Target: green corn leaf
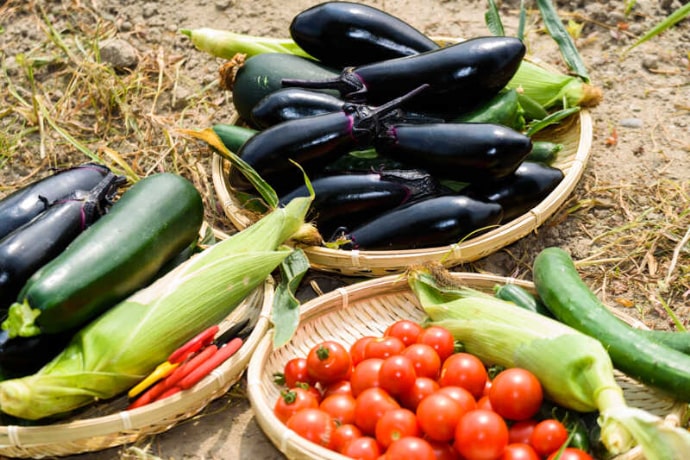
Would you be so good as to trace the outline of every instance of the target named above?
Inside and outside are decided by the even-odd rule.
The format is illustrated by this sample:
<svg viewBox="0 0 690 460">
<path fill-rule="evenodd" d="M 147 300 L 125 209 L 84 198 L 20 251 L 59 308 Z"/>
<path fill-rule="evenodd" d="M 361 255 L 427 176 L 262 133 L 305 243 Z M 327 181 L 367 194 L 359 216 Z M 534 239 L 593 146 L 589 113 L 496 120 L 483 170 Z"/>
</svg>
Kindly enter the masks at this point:
<svg viewBox="0 0 690 460">
<path fill-rule="evenodd" d="M 685 5 L 679 8 L 642 36 L 627 49 L 624 54 L 641 44 L 660 34 L 674 25 L 683 19 L 690 16 L 690 3 L 686 3 Z"/>
<path fill-rule="evenodd" d="M 273 337 L 274 347 L 280 347 L 289 341 L 292 337 L 299 323 L 299 308 L 300 302 L 295 296 L 296 291 L 309 268 L 309 262 L 303 251 L 299 249 L 294 251 L 284 260 L 280 266 L 281 274 L 281 283 L 276 287 L 272 315 L 272 321 L 274 325 L 274 333 Z"/>
<path fill-rule="evenodd" d="M 542 119 L 530 123 L 526 135 L 530 137 L 545 128 L 551 125 L 559 123 L 562 120 L 580 111 L 580 107 L 571 107 L 569 108 L 563 109 L 553 113 Z"/>
<path fill-rule="evenodd" d="M 505 34 L 504 28 L 501 20 L 499 11 L 497 6 L 494 0 L 488 0 L 489 7 L 485 14 L 485 21 L 488 28 L 491 33 L 496 36 L 504 36 Z"/>
</svg>

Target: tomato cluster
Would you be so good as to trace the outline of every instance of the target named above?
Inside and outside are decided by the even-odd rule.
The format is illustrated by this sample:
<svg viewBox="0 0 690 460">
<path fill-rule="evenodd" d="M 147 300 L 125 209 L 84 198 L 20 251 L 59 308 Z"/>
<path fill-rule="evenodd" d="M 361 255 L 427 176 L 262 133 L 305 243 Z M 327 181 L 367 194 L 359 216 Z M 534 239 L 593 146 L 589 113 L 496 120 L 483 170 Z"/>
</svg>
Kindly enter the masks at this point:
<svg viewBox="0 0 690 460">
<path fill-rule="evenodd" d="M 465 352 L 456 352 L 454 336 L 446 329 L 438 326 L 423 327 L 411 320 L 398 320 L 389 326 L 382 336 L 369 336 L 358 339 L 349 348 L 335 341 L 325 341 L 314 346 L 305 357 L 295 357 L 285 364 L 280 381 L 285 387 L 274 406 L 275 415 L 292 430 L 307 439 L 349 457 L 365 460 L 542 460 L 592 460 L 585 450 L 566 446 L 571 435 L 565 425 L 555 418 L 537 417 L 543 402 L 542 386 L 533 374 L 521 368 L 504 369 L 491 378 L 485 365 L 475 356 Z"/>
</svg>

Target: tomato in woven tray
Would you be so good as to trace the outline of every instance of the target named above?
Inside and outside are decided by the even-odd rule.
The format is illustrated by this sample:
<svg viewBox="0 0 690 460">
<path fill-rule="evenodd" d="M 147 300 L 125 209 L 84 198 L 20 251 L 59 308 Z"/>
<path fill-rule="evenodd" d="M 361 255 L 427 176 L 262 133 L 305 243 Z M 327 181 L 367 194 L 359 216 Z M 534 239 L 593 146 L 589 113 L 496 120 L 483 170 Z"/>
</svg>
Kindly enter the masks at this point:
<svg viewBox="0 0 690 460">
<path fill-rule="evenodd" d="M 555 458 L 560 450 L 567 460 L 584 460 L 593 458 L 584 449 L 576 448 L 574 414 L 556 410 L 544 397 L 540 382 L 533 374 L 522 368 L 488 368 L 474 355 L 454 350 L 455 344 L 450 333 L 439 326 L 425 327 L 408 320 L 397 320 L 379 336 L 361 337 L 349 345 L 331 339 L 314 344 L 305 356 L 293 357 L 285 363 L 282 375 L 291 378 L 277 379 L 276 383 L 284 386 L 274 410 L 278 418 L 302 436 L 345 456 L 388 460 L 409 459 L 518 460 Z M 289 381 L 310 380 L 297 383 L 294 389 L 285 387 Z"/>
</svg>

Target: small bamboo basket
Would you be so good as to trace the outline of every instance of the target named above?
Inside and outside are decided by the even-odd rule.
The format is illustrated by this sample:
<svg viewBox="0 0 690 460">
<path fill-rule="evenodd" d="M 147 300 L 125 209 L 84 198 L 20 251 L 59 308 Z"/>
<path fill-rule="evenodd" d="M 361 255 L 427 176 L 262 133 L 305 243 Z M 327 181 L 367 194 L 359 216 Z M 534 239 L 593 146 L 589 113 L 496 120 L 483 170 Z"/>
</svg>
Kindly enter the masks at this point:
<svg viewBox="0 0 690 460">
<path fill-rule="evenodd" d="M 156 402 L 131 410 L 126 410 L 128 403 L 126 396 L 95 405 L 73 418 L 60 423 L 41 426 L 20 426 L 14 425 L 0 426 L 0 456 L 21 458 L 39 458 L 71 455 L 96 451 L 131 443 L 168 430 L 180 422 L 197 414 L 215 399 L 225 394 L 242 376 L 259 342 L 269 329 L 275 285 L 271 277 L 266 282 L 250 294 L 220 325 L 221 332 L 246 317 L 251 309 L 260 309 L 259 318 L 251 333 L 237 352 L 193 387 Z"/>
<path fill-rule="evenodd" d="M 310 442 L 288 429 L 273 413 L 273 408 L 281 390 L 273 381 L 273 374 L 282 370 L 286 362 L 292 358 L 306 355 L 315 344 L 325 340 L 335 340 L 349 346 L 358 338 L 366 335 L 381 336 L 389 324 L 399 319 L 405 318 L 420 321 L 426 317 L 409 286 L 405 275 L 389 275 L 339 288 L 304 304 L 301 313 L 300 325 L 292 340 L 284 346 L 274 350 L 272 343 L 272 331 L 268 332 L 258 345 L 247 369 L 248 396 L 258 423 L 274 445 L 290 459 L 333 460 L 345 460 L 347 457 Z M 616 378 L 623 389 L 628 403 L 632 406 L 641 408 L 664 418 L 666 423 L 678 426 L 684 417 L 687 406 L 672 399 L 617 372 Z M 533 284 L 525 281 L 490 275 L 453 272 L 452 275 L 470 287 L 490 293 L 496 284 L 514 283 L 535 292 Z M 614 460 L 640 460 L 644 457 L 637 447 L 619 456 Z M 617 315 L 635 327 L 646 328 L 644 324 L 614 310 Z"/>
<path fill-rule="evenodd" d="M 313 269 L 348 276 L 373 277 L 403 272 L 411 264 L 433 261 L 440 262 L 449 267 L 481 259 L 514 242 L 534 231 L 553 215 L 568 198 L 577 185 L 583 174 L 590 155 L 593 134 L 592 119 L 589 111 L 583 109 L 579 113 L 551 128 L 540 132 L 536 138 L 563 144 L 563 148 L 553 166 L 563 170 L 565 178 L 543 201 L 523 215 L 480 235 L 452 245 L 431 248 L 389 251 L 342 250 L 313 246 L 304 249 Z M 241 202 L 229 182 L 231 163 L 216 153 L 212 161 L 212 178 L 219 201 L 227 217 L 239 231 L 253 223 L 256 217 L 244 211 Z M 238 123 L 239 119 L 236 114 L 230 123 Z"/>
</svg>

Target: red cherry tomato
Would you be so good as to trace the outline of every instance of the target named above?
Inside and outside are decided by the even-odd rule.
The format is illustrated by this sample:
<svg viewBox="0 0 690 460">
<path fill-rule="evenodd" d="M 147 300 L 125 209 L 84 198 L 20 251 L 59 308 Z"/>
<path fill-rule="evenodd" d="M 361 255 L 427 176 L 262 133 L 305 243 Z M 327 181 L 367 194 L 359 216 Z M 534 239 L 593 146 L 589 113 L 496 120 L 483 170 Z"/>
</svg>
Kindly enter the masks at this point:
<svg viewBox="0 0 690 460">
<path fill-rule="evenodd" d="M 307 369 L 310 376 L 315 380 L 325 385 L 342 380 L 348 377 L 352 369 L 352 362 L 348 350 L 341 343 L 329 340 L 320 343 L 311 348 L 307 356 Z"/>
<path fill-rule="evenodd" d="M 356 398 L 364 389 L 375 387 L 379 387 L 380 383 L 379 376 L 379 372 L 384 360 L 379 358 L 370 358 L 362 361 L 356 365 L 352 372 L 350 379 L 352 395 Z"/>
<path fill-rule="evenodd" d="M 402 355 L 411 359 L 414 365 L 417 376 L 424 377 L 428 377 L 433 379 L 437 379 L 441 368 L 441 359 L 435 349 L 428 344 L 415 343 L 406 347 L 401 353 Z"/>
<path fill-rule="evenodd" d="M 383 335 L 386 336 L 393 336 L 401 339 L 406 346 L 415 343 L 420 333 L 422 332 L 423 328 L 420 324 L 414 321 L 406 319 L 402 319 L 391 324 L 385 331 Z"/>
<path fill-rule="evenodd" d="M 337 427 L 335 420 L 328 414 L 320 409 L 312 408 L 307 408 L 293 414 L 287 422 L 287 427 L 299 435 L 308 440 L 324 447 L 330 448 L 331 439 L 333 434 Z"/>
<path fill-rule="evenodd" d="M 440 387 L 437 392 L 445 394 L 449 396 L 455 400 L 460 403 L 461 407 L 463 408 L 463 412 L 468 412 L 477 408 L 477 402 L 470 392 L 462 387 L 454 386 L 446 386 L 444 387 Z"/>
<path fill-rule="evenodd" d="M 338 424 L 350 424 L 354 423 L 355 405 L 355 398 L 350 394 L 335 394 L 324 398 L 318 407 L 332 416 Z"/>
<path fill-rule="evenodd" d="M 491 402 L 488 396 L 484 396 L 480 397 L 476 404 L 478 409 L 481 409 L 493 411 L 493 406 L 492 408 Z"/>
<path fill-rule="evenodd" d="M 309 375 L 307 368 L 307 360 L 303 357 L 297 357 L 291 359 L 285 364 L 283 373 L 284 385 L 288 388 L 293 388 L 299 383 L 313 384 L 314 380 Z"/>
<path fill-rule="evenodd" d="M 367 436 L 362 436 L 355 439 L 346 445 L 341 454 L 354 459 L 363 460 L 377 460 L 381 455 L 381 449 L 377 441 L 373 437 Z"/>
<path fill-rule="evenodd" d="M 535 425 L 534 429 L 530 437 L 530 444 L 540 456 L 548 456 L 559 449 L 568 440 L 569 434 L 565 426 L 559 421 L 555 419 L 547 419 L 541 421 Z"/>
<path fill-rule="evenodd" d="M 537 421 L 533 419 L 529 419 L 516 422 L 510 425 L 509 430 L 509 443 L 525 443 L 529 444 L 531 435 L 537 423 Z"/>
<path fill-rule="evenodd" d="M 375 339 L 375 336 L 365 336 L 356 340 L 351 346 L 349 351 L 351 356 L 351 360 L 354 367 L 365 358 L 366 347 L 367 343 Z"/>
<path fill-rule="evenodd" d="M 433 448 L 429 442 L 424 439 L 417 437 L 404 437 L 393 442 L 388 448 L 385 455 L 385 460 L 435 460 L 435 456 Z"/>
<path fill-rule="evenodd" d="M 404 408 L 390 410 L 384 413 L 376 423 L 375 428 L 375 437 L 382 447 L 388 448 L 391 443 L 396 440 L 408 436 L 420 436 L 421 432 L 417 418 L 414 412 Z"/>
<path fill-rule="evenodd" d="M 397 337 L 389 336 L 385 336 L 381 337 L 378 337 L 368 342 L 365 348 L 365 358 L 377 358 L 384 359 L 390 356 L 400 354 L 405 347 L 405 345 L 403 341 Z"/>
<path fill-rule="evenodd" d="M 375 435 L 376 422 L 381 418 L 386 411 L 400 408 L 399 404 L 391 395 L 381 388 L 374 387 L 366 389 L 359 394 L 356 399 L 355 414 L 355 423 L 362 431 L 366 435 Z"/>
<path fill-rule="evenodd" d="M 282 391 L 275 403 L 274 408 L 274 413 L 281 422 L 286 423 L 287 421 L 293 414 L 306 408 L 318 408 L 319 404 L 318 399 L 311 393 L 309 391 L 299 387 Z"/>
<path fill-rule="evenodd" d="M 351 384 L 351 380 L 342 380 L 337 382 L 332 383 L 326 386 L 323 390 L 322 398 L 324 399 L 329 396 L 335 394 L 352 394 Z"/>
<path fill-rule="evenodd" d="M 539 410 L 543 401 L 543 392 L 541 384 L 534 374 L 524 369 L 518 368 L 509 368 L 500 372 L 493 380 L 489 393 L 489 397 L 493 410 L 506 419 L 518 421 L 532 418 Z"/>
<path fill-rule="evenodd" d="M 459 454 L 455 450 L 451 443 L 447 442 L 429 441 L 434 451 L 435 460 L 461 460 Z"/>
<path fill-rule="evenodd" d="M 460 403 L 448 395 L 437 391 L 423 399 L 419 404 L 416 411 L 417 419 L 422 430 L 428 439 L 436 441 L 449 441 L 454 438 L 456 426 L 461 418 L 465 413 Z"/>
<path fill-rule="evenodd" d="M 558 460 L 593 460 L 592 456 L 591 456 L 586 452 L 577 448 L 568 447 L 561 452 L 559 457 L 557 451 L 548 456 L 547 460 L 555 460 L 558 456 Z"/>
<path fill-rule="evenodd" d="M 399 399 L 403 406 L 411 410 L 416 411 L 417 408 L 420 401 L 440 388 L 439 384 L 434 380 L 427 377 L 417 377 L 411 389 L 407 392 L 400 396 Z"/>
<path fill-rule="evenodd" d="M 455 448 L 465 460 L 495 460 L 499 459 L 508 443 L 508 428 L 504 419 L 495 412 L 477 409 L 462 416 L 456 428 L 454 443 Z"/>
<path fill-rule="evenodd" d="M 442 366 L 439 381 L 440 387 L 453 385 L 462 387 L 466 389 L 477 399 L 482 395 L 488 376 L 485 366 L 475 355 L 462 352 L 453 354 L 445 360 Z"/>
<path fill-rule="evenodd" d="M 523 443 L 513 443 L 507 445 L 500 459 L 503 460 L 540 460 L 539 456 L 536 452 L 531 445 Z"/>
<path fill-rule="evenodd" d="M 387 391 L 392 395 L 397 397 L 405 393 L 411 389 L 414 384 L 416 378 L 416 374 L 414 364 L 412 360 L 402 355 L 394 355 L 384 359 L 379 372 L 379 386 Z"/>
<path fill-rule="evenodd" d="M 437 326 L 429 326 L 422 331 L 417 338 L 417 342 L 429 345 L 436 350 L 442 362 L 444 361 L 455 352 L 455 338 L 449 330 L 443 327 Z"/>
<path fill-rule="evenodd" d="M 332 436 L 330 447 L 334 451 L 342 453 L 345 447 L 353 440 L 363 436 L 361 430 L 353 424 L 342 424 L 337 427 Z"/>
</svg>

